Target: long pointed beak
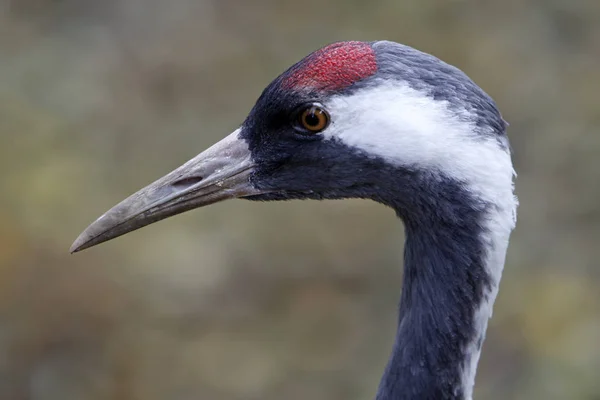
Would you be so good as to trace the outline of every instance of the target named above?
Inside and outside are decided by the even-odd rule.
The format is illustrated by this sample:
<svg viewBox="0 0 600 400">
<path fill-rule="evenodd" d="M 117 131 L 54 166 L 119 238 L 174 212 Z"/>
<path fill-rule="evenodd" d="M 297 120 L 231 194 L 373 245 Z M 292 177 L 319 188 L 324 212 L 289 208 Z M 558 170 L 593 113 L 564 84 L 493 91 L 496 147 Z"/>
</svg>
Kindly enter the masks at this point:
<svg viewBox="0 0 600 400">
<path fill-rule="evenodd" d="M 69 249 L 73 253 L 112 239 L 163 219 L 186 211 L 228 199 L 254 195 L 262 193 L 251 185 L 249 178 L 253 170 L 253 162 L 246 142 L 238 138 L 239 129 L 175 170 L 127 198 L 105 213 L 82 232 Z"/>
</svg>

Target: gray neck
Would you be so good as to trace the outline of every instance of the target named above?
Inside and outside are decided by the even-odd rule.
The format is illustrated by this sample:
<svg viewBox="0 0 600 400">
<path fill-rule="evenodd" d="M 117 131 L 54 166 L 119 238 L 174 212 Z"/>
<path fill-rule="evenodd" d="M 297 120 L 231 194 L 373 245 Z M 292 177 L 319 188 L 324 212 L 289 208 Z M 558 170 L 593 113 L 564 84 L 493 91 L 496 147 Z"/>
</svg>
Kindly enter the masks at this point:
<svg viewBox="0 0 600 400">
<path fill-rule="evenodd" d="M 399 314 L 398 328 L 392 354 L 379 387 L 377 400 L 420 399 L 471 399 L 476 368 L 504 263 L 510 229 L 506 230 L 495 229 L 497 225 L 506 226 L 511 224 L 502 223 L 502 219 L 513 218 L 511 214 L 490 206 L 472 207 L 467 197 L 461 197 L 466 203 L 462 206 L 454 208 L 460 210 L 459 219 L 454 215 L 440 216 L 439 209 L 434 217 L 416 219 L 404 218 L 406 233 L 404 279 Z"/>
</svg>

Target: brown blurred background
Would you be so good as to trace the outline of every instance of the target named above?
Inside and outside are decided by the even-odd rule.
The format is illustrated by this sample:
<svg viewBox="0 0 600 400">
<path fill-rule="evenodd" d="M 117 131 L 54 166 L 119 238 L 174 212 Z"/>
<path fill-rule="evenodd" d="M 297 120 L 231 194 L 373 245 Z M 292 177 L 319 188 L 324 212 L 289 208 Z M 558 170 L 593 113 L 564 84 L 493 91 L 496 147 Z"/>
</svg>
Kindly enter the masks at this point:
<svg viewBox="0 0 600 400">
<path fill-rule="evenodd" d="M 401 280 L 403 228 L 391 211 L 367 201 L 254 203 L 237 200 L 181 215 L 71 257 L 67 250 L 85 226 L 121 199 L 182 163 L 237 127 L 265 85 L 285 68 L 313 50 L 333 41 L 388 39 L 412 45 L 460 67 L 495 98 L 509 123 L 521 204 L 502 283 L 477 376 L 476 399 L 600 399 L 600 178 L 600 2 L 596 0 L 467 0 L 297 1 L 253 0 L 0 0 L 0 400 L 11 400 L 366 399 L 372 398 L 392 345 Z"/>
</svg>

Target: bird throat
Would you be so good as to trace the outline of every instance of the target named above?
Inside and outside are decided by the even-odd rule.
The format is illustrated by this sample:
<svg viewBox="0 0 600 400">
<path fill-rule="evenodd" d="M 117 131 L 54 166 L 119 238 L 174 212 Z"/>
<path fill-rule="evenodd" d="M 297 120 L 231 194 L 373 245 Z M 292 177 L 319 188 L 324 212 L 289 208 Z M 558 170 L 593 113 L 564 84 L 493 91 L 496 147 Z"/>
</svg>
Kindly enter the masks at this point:
<svg viewBox="0 0 600 400">
<path fill-rule="evenodd" d="M 406 234 L 403 287 L 401 298 L 397 333 L 392 354 L 379 387 L 376 400 L 471 399 L 476 368 L 504 263 L 508 240 L 507 234 L 492 229 L 505 214 L 479 200 L 450 183 L 448 195 L 431 197 L 436 199 L 445 198 L 449 203 L 429 203 L 423 198 L 420 214 L 404 216 Z M 405 212 L 397 208 L 400 215 Z"/>
</svg>

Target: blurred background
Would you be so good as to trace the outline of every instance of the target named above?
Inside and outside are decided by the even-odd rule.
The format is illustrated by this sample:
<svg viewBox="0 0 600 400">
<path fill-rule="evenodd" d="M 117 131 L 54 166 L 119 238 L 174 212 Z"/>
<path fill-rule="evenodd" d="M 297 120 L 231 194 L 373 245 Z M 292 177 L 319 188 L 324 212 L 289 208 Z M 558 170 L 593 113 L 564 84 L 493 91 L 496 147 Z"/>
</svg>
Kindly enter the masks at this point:
<svg viewBox="0 0 600 400">
<path fill-rule="evenodd" d="M 401 278 L 403 227 L 391 211 L 368 201 L 257 203 L 236 200 L 178 216 L 71 257 L 68 247 L 83 228 L 118 201 L 177 166 L 236 128 L 270 80 L 309 52 L 335 40 L 393 40 L 417 47 L 460 67 L 494 97 L 509 122 L 521 204 L 500 291 L 478 371 L 475 394 L 478 399 L 600 399 L 600 178 L 600 3 L 596 0 L 407 0 L 354 1 L 227 0 L 0 0 L 0 399 L 7 400 L 371 399 L 392 346 Z"/>
</svg>

